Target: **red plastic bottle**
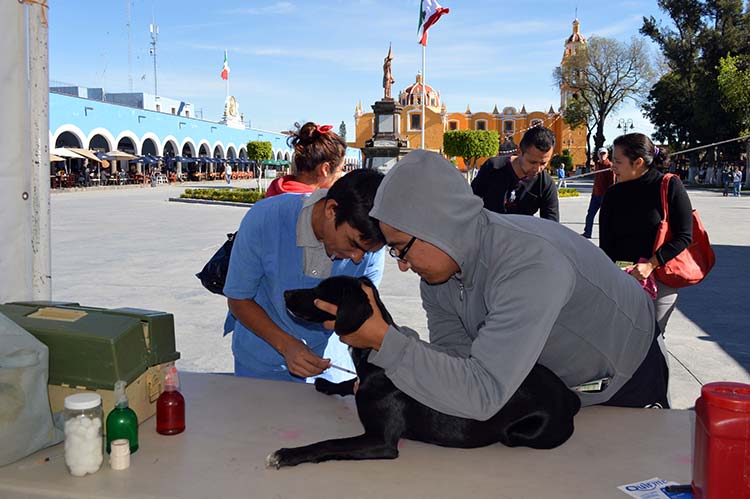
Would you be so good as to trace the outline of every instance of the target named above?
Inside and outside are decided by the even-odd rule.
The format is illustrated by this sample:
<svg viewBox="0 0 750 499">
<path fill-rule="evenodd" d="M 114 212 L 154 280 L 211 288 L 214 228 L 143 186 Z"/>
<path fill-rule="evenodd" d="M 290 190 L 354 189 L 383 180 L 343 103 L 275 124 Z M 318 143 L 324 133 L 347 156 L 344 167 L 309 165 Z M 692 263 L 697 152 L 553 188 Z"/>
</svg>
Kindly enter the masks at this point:
<svg viewBox="0 0 750 499">
<path fill-rule="evenodd" d="M 703 385 L 701 395 L 696 404 L 696 429 L 693 462 L 693 480 L 692 484 L 694 499 L 750 499 L 750 385 L 731 382 L 719 382 Z"/>
<path fill-rule="evenodd" d="M 158 433 L 166 435 L 172 435 L 182 433 L 185 429 L 185 401 L 183 395 L 178 391 L 179 383 L 176 368 L 172 367 L 167 370 L 165 378 L 165 391 L 157 398 L 156 419 L 156 429 Z"/>
</svg>

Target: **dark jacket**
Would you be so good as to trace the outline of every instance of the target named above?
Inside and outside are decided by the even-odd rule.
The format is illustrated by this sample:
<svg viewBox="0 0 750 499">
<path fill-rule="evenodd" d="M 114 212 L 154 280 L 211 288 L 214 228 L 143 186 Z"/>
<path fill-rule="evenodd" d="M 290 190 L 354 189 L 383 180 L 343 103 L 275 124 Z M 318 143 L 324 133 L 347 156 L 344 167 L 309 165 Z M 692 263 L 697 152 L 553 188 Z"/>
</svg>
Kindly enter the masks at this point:
<svg viewBox="0 0 750 499">
<path fill-rule="evenodd" d="M 671 237 L 657 252 L 653 251 L 654 243 L 663 213 L 661 198 L 661 182 L 664 174 L 652 168 L 639 178 L 629 181 L 617 183 L 608 189 L 603 199 L 599 220 L 600 232 L 600 248 L 614 261 L 638 262 L 640 258 L 648 259 L 655 254 L 660 265 L 674 258 L 692 243 L 692 206 L 684 186 L 676 176 L 669 181 L 667 200 L 669 205 L 669 223 Z"/>
<path fill-rule="evenodd" d="M 559 222 L 559 206 L 556 186 L 552 178 L 545 171 L 530 179 L 520 180 L 516 177 L 510 162 L 510 156 L 497 156 L 487 160 L 481 167 L 471 186 L 474 194 L 482 198 L 486 209 L 500 214 L 514 214 L 533 215 L 539 210 L 541 218 Z"/>
</svg>

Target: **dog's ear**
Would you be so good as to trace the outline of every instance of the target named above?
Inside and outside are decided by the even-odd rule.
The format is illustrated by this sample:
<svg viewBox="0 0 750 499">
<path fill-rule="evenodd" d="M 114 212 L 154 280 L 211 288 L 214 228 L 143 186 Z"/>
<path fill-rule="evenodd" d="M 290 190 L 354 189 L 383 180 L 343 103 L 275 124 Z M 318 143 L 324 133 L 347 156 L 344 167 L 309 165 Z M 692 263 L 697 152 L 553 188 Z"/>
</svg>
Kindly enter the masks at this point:
<svg viewBox="0 0 750 499">
<path fill-rule="evenodd" d="M 349 334 L 359 329 L 366 320 L 373 315 L 373 310 L 369 302 L 367 295 L 359 285 L 354 286 L 348 286 L 343 291 L 338 308 L 336 320 L 336 333 L 340 335 Z"/>
<path fill-rule="evenodd" d="M 378 290 L 369 278 L 365 276 L 361 276 L 363 277 L 359 277 L 359 281 L 364 285 L 368 286 L 372 290 L 375 301 L 378 307 L 385 322 L 389 325 L 393 325 L 394 322 L 390 314 L 387 310 L 384 304 L 380 298 Z"/>
</svg>

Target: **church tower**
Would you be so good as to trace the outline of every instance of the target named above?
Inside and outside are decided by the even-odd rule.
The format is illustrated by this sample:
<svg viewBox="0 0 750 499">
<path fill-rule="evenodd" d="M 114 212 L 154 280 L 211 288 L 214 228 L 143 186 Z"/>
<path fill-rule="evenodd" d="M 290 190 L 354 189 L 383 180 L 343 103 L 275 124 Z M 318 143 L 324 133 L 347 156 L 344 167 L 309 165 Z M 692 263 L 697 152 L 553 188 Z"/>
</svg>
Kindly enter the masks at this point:
<svg viewBox="0 0 750 499">
<path fill-rule="evenodd" d="M 565 47 L 562 59 L 561 66 L 564 67 L 569 59 L 573 56 L 580 50 L 586 50 L 586 40 L 584 36 L 580 34 L 580 21 L 576 18 L 573 22 L 573 32 L 567 39 L 565 43 Z M 564 109 L 571 98 L 577 91 L 577 89 L 563 85 L 560 86 L 561 93 L 560 110 Z"/>
</svg>

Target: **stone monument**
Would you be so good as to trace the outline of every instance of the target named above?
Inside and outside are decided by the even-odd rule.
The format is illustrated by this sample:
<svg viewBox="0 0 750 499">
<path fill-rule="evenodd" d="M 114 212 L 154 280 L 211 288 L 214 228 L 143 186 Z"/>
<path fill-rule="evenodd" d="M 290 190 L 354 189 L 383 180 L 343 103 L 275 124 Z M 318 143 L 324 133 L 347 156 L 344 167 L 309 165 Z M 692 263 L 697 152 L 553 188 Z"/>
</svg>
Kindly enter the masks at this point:
<svg viewBox="0 0 750 499">
<path fill-rule="evenodd" d="M 391 73 L 392 49 L 389 45 L 389 50 L 383 65 L 383 81 L 384 95 L 382 99 L 377 101 L 371 106 L 374 112 L 374 136 L 365 142 L 365 146 L 362 150 L 365 167 L 378 169 L 382 171 L 387 171 L 402 157 L 410 151 L 405 140 L 401 138 L 399 133 L 401 112 L 403 108 L 391 97 L 391 90 L 394 80 Z"/>
<path fill-rule="evenodd" d="M 239 104 L 234 96 L 228 96 L 225 101 L 224 113 L 222 119 L 218 122 L 220 123 L 233 128 L 244 129 L 246 128 L 244 122 L 243 124 L 242 116 L 239 111 Z"/>
</svg>

